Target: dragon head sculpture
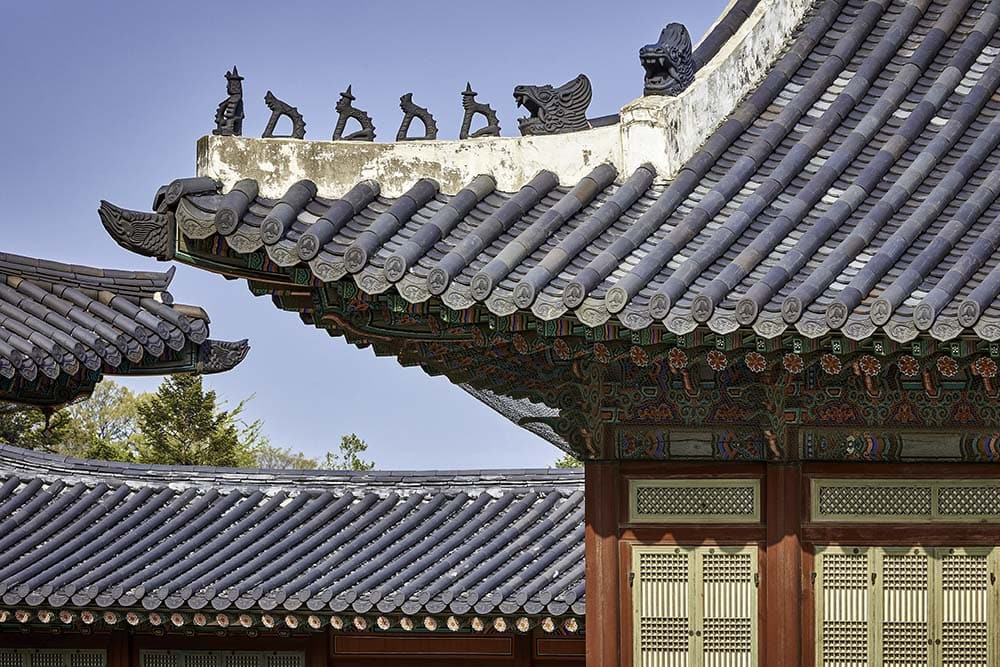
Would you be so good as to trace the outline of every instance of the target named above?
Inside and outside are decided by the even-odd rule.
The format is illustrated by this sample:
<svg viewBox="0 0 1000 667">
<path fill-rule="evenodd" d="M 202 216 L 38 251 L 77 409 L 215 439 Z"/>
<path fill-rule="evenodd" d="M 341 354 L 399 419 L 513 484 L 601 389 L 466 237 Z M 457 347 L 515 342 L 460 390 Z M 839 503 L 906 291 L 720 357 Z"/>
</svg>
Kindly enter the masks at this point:
<svg viewBox="0 0 1000 667">
<path fill-rule="evenodd" d="M 559 87 L 548 85 L 519 85 L 514 88 L 513 96 L 518 105 L 528 109 L 529 116 L 518 119 L 519 127 L 522 135 L 537 135 L 563 133 L 587 129 L 591 126 L 586 117 L 586 112 L 592 98 L 592 90 L 590 81 L 583 73 Z"/>
<path fill-rule="evenodd" d="M 690 36 L 685 26 L 678 23 L 670 23 L 663 29 L 657 42 L 642 47 L 639 51 L 640 62 L 645 70 L 644 95 L 678 95 L 694 81 L 695 67 L 692 57 L 692 46 Z"/>
</svg>

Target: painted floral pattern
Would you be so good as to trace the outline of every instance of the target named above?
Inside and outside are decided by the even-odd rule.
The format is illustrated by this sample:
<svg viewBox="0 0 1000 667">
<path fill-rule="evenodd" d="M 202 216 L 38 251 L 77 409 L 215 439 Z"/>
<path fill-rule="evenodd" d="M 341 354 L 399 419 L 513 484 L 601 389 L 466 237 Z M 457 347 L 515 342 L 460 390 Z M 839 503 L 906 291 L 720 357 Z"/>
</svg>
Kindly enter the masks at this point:
<svg viewBox="0 0 1000 667">
<path fill-rule="evenodd" d="M 943 376 L 948 378 L 956 376 L 958 372 L 958 366 L 957 362 L 949 357 L 942 356 L 937 359 L 936 364 L 938 370 Z"/>
<path fill-rule="evenodd" d="M 997 364 L 993 359 L 986 357 L 981 357 L 973 363 L 972 368 L 976 375 L 986 378 L 992 378 L 996 376 L 998 368 Z"/>
<path fill-rule="evenodd" d="M 920 364 L 917 359 L 909 355 L 902 355 L 897 362 L 897 366 L 901 374 L 907 377 L 916 377 L 920 372 Z"/>
<path fill-rule="evenodd" d="M 842 362 L 837 356 L 827 353 L 822 356 L 820 360 L 820 365 L 824 372 L 830 375 L 838 375 L 842 370 Z"/>
<path fill-rule="evenodd" d="M 804 361 L 800 355 L 792 353 L 788 353 L 783 356 L 782 361 L 782 365 L 786 371 L 792 374 L 800 374 L 804 368 Z"/>
<path fill-rule="evenodd" d="M 601 364 L 605 364 L 609 363 L 611 359 L 611 355 L 609 350 L 605 344 L 599 342 L 594 344 L 593 349 L 595 359 Z"/>
<path fill-rule="evenodd" d="M 711 350 L 707 356 L 707 361 L 710 368 L 715 371 L 721 371 L 726 369 L 728 365 L 728 359 L 724 353 L 718 350 Z"/>
<path fill-rule="evenodd" d="M 641 367 L 649 366 L 650 360 L 648 354 L 644 349 L 638 346 L 631 346 L 629 353 L 630 357 L 633 363 Z"/>
<path fill-rule="evenodd" d="M 687 367 L 688 363 L 688 358 L 686 353 L 682 350 L 678 348 L 672 348 L 668 353 L 668 362 L 671 368 L 679 370 Z"/>
<path fill-rule="evenodd" d="M 863 355 L 858 361 L 858 366 L 862 373 L 868 376 L 873 376 L 878 375 L 881 370 L 881 364 L 878 359 L 871 355 Z"/>
<path fill-rule="evenodd" d="M 750 352 L 745 355 L 745 361 L 748 368 L 755 373 L 760 373 L 764 371 L 767 365 L 766 358 L 761 353 L 755 352 Z"/>
</svg>

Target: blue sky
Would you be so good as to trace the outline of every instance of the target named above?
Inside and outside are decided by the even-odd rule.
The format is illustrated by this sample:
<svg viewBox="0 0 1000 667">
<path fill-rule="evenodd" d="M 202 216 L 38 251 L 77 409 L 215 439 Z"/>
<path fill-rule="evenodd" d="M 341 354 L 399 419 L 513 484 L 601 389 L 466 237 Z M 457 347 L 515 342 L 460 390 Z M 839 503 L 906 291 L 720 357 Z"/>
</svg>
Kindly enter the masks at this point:
<svg viewBox="0 0 1000 667">
<path fill-rule="evenodd" d="M 441 138 L 456 138 L 462 117 L 460 94 L 467 80 L 499 113 L 504 135 L 517 135 L 512 89 L 516 84 L 560 84 L 584 71 L 595 88 L 590 116 L 609 115 L 642 92 L 642 72 L 636 53 L 670 21 L 685 22 L 696 42 L 723 10 L 723 0 L 610 3 L 570 1 L 446 2 L 189 2 L 53 2 L 5 2 L 0 30 L 0 82 L 6 101 L 0 108 L 0 197 L 4 202 L 0 250 L 104 267 L 165 270 L 167 265 L 124 252 L 106 235 L 95 212 L 101 198 L 132 208 L 147 209 L 158 186 L 194 174 L 195 140 L 212 129 L 215 106 L 225 95 L 224 72 L 235 63 L 245 78 L 246 136 L 259 136 L 270 114 L 262 102 L 266 89 L 299 108 L 307 123 L 307 139 L 329 139 L 335 123 L 337 94 L 350 83 L 358 106 L 373 115 L 379 140 L 393 139 L 401 117 L 397 98 L 406 91 L 436 116 Z M 253 350 L 236 371 L 209 379 L 209 384 L 233 403 L 254 393 L 247 415 L 265 420 L 265 430 L 275 443 L 318 455 L 337 444 L 342 433 L 355 432 L 367 441 L 379 468 L 547 467 L 560 454 L 554 447 L 513 425 L 444 380 L 353 347 L 252 296 L 244 284 L 180 265 L 171 290 L 178 302 L 201 304 L 211 314 L 213 338 L 250 338 Z M 159 380 L 128 381 L 134 389 L 153 389 Z"/>
</svg>

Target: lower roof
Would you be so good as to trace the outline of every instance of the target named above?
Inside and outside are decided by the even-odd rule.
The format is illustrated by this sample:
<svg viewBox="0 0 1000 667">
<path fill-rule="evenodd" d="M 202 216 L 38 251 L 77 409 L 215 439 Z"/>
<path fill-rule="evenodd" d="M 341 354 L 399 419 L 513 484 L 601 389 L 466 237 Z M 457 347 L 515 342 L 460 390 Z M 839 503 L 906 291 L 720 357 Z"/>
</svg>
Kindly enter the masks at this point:
<svg viewBox="0 0 1000 667">
<path fill-rule="evenodd" d="M 167 289 L 175 272 L 126 271 L 97 268 L 0 253 L 0 400 L 28 403 L 64 403 L 90 391 L 103 374 L 141 375 L 183 371 L 216 372 L 230 369 L 243 359 L 249 349 L 245 341 L 229 343 L 209 340 L 209 317 L 200 307 L 175 304 Z"/>
<path fill-rule="evenodd" d="M 253 613 L 333 613 L 582 616 L 584 612 L 583 475 L 578 469 L 390 472 L 251 470 L 126 464 L 73 459 L 0 445 L 0 600 L 4 605 L 46 608 Z"/>
</svg>

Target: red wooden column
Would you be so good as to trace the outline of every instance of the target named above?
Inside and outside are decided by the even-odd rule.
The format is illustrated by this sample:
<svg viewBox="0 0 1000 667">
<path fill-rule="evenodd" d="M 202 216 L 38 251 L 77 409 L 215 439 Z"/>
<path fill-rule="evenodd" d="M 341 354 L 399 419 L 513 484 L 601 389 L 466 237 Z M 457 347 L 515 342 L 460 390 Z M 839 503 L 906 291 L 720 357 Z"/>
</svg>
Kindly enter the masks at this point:
<svg viewBox="0 0 1000 667">
<path fill-rule="evenodd" d="M 586 667 L 617 667 L 620 663 L 619 647 L 620 617 L 619 613 L 620 597 L 619 567 L 618 563 L 619 465 L 615 462 L 587 462 L 585 466 L 585 508 L 586 526 L 585 541 L 586 577 Z"/>
<path fill-rule="evenodd" d="M 307 638 L 305 667 L 326 667 L 330 664 L 332 651 L 331 630 L 327 627 L 321 631 L 313 633 Z"/>
<path fill-rule="evenodd" d="M 767 463 L 766 470 L 766 537 L 767 543 L 764 600 L 764 658 L 760 663 L 769 667 L 799 667 L 802 655 L 801 642 L 802 605 L 801 588 L 801 503 L 802 474 L 800 463 Z"/>
<path fill-rule="evenodd" d="M 138 653 L 132 650 L 132 644 L 129 633 L 123 629 L 116 629 L 112 631 L 108 646 L 107 663 L 108 667 L 130 667 L 130 665 L 139 666 Z"/>
</svg>

